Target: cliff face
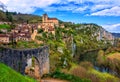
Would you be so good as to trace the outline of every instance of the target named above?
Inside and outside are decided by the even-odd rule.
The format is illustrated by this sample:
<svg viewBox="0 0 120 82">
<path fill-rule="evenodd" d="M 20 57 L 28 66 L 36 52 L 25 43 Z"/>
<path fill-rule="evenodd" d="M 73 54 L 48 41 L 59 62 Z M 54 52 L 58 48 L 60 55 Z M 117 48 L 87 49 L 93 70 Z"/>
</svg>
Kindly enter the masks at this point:
<svg viewBox="0 0 120 82">
<path fill-rule="evenodd" d="M 0 48 L 1 49 L 0 52 L 0 62 L 2 62 L 14 69 L 19 72 L 23 74 L 25 74 L 25 72 L 26 68 L 30 66 L 30 70 L 32 67 L 32 73 L 34 74 L 33 77 L 35 74 L 35 71 L 37 70 L 33 70 L 39 68 L 38 71 L 40 73 L 38 73 L 40 77 L 44 74 L 49 72 L 49 54 L 48 47 L 44 46 L 46 47 L 44 47 L 33 49 L 20 50 L 16 49 L 2 48 Z M 31 64 L 33 65 L 29 65 L 30 62 L 34 63 L 35 65 Z M 36 61 L 36 63 L 33 62 L 33 58 L 34 56 L 34 61 Z M 37 78 L 39 78 L 38 76 Z M 32 61 L 29 61 L 30 60 Z"/>
<path fill-rule="evenodd" d="M 101 27 L 98 32 L 98 36 L 97 39 L 100 40 L 108 41 L 112 44 L 114 44 L 115 37 L 109 32 L 104 29 Z"/>
<path fill-rule="evenodd" d="M 87 28 L 85 29 L 91 31 L 92 35 L 92 36 L 97 37 L 95 38 L 99 41 L 100 40 L 104 40 L 106 44 L 107 40 L 108 41 L 112 44 L 114 44 L 115 37 L 109 32 L 107 31 L 103 28 L 102 27 L 95 24 L 84 24 L 83 23 L 82 28 Z"/>
</svg>

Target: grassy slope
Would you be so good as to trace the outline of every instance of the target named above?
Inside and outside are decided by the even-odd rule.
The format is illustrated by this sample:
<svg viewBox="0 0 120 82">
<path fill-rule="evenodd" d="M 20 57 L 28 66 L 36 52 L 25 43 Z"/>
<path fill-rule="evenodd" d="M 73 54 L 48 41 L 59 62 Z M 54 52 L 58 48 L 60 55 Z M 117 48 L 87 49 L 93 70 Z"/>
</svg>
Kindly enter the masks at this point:
<svg viewBox="0 0 120 82">
<path fill-rule="evenodd" d="M 0 29 L 10 29 L 10 26 L 6 24 L 1 24 L 0 27 Z"/>
<path fill-rule="evenodd" d="M 9 46 L 11 48 L 20 49 L 33 48 L 37 48 L 43 45 L 37 43 L 33 41 L 28 41 L 30 42 L 24 41 L 18 41 L 17 44 L 15 44 L 14 48 L 12 44 L 6 45 Z"/>
<path fill-rule="evenodd" d="M 98 82 L 119 82 L 120 80 L 120 79 L 108 73 L 104 72 L 105 73 L 95 70 L 96 69 L 92 69 L 88 71 L 88 74 L 92 76 L 93 77 L 94 77 L 100 81 Z"/>
<path fill-rule="evenodd" d="M 0 64 L 0 82 L 36 82 L 36 81 L 28 77 L 24 76 L 23 76 L 15 71 L 9 67 L 8 67 L 5 65 L 1 63 Z"/>
<path fill-rule="evenodd" d="M 111 60 L 117 59 L 119 62 L 120 58 L 120 53 L 118 52 L 114 52 L 116 53 L 111 53 L 107 55 L 107 59 L 108 58 Z"/>
</svg>

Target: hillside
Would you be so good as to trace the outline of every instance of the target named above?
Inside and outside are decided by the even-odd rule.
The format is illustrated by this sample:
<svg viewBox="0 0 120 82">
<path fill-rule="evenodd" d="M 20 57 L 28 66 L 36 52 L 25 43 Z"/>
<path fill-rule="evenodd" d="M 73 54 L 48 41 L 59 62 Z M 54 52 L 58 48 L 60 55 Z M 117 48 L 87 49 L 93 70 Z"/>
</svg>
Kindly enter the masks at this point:
<svg viewBox="0 0 120 82">
<path fill-rule="evenodd" d="M 2 11 L 0 9 L 0 21 L 7 21 L 7 19 L 6 14 Z"/>
<path fill-rule="evenodd" d="M 24 14 L 13 12 L 3 12 L 1 9 L 0 12 L 0 21 L 10 21 L 11 22 L 12 21 L 16 23 L 21 23 L 25 22 L 32 23 L 41 22 L 42 20 L 41 16 L 28 14 Z"/>
<path fill-rule="evenodd" d="M 116 38 L 120 38 L 120 33 L 112 33 L 112 35 L 116 37 Z"/>
<path fill-rule="evenodd" d="M 0 82 L 36 82 L 36 81 L 28 77 L 24 76 L 23 76 L 20 74 L 14 71 L 14 70 L 7 66 L 1 63 L 0 64 Z"/>
<path fill-rule="evenodd" d="M 16 15 L 12 14 L 13 18 L 13 21 L 16 22 L 20 22 L 21 23 L 22 22 L 35 23 L 43 21 L 42 20 L 42 18 L 40 16 L 28 14 L 22 14 L 18 13 L 20 14 L 14 14 Z"/>
</svg>

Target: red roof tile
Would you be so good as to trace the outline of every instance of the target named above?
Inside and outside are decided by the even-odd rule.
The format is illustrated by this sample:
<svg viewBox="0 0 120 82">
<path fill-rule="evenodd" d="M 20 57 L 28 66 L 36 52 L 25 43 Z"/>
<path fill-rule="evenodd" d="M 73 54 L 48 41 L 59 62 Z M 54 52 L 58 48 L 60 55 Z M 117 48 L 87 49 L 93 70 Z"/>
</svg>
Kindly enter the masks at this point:
<svg viewBox="0 0 120 82">
<path fill-rule="evenodd" d="M 48 18 L 48 20 L 57 20 L 57 18 Z"/>
</svg>

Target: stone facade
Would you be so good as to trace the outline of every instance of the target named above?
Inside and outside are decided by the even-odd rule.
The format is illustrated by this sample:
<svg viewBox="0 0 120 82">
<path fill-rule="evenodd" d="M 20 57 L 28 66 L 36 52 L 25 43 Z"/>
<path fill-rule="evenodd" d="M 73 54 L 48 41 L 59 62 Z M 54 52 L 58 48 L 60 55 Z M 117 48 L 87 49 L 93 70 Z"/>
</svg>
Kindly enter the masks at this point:
<svg viewBox="0 0 120 82">
<path fill-rule="evenodd" d="M 49 18 L 47 14 L 43 14 L 42 19 L 42 23 L 49 23 L 47 24 L 52 23 L 56 26 L 60 25 L 59 24 L 59 22 L 57 18 Z"/>
<path fill-rule="evenodd" d="M 42 23 L 38 24 L 38 28 L 41 29 L 43 29 L 44 32 L 46 32 L 50 33 L 55 34 L 55 26 L 58 27 L 59 27 L 59 22 L 57 18 L 49 18 L 47 14 L 43 14 L 42 19 Z"/>
<path fill-rule="evenodd" d="M 0 51 L 0 62 L 2 62 L 9 66 L 15 70 L 23 74 L 27 74 L 25 72 L 27 67 L 31 66 L 27 64 L 29 64 L 28 62 L 33 59 L 31 58 L 34 57 L 36 62 L 35 65 L 36 66 L 30 67 L 34 69 L 31 71 L 33 72 L 33 76 L 39 78 L 44 74 L 49 73 L 49 50 L 47 46 L 44 46 L 44 47 L 32 49 L 28 49 L 22 50 L 16 49 L 2 48 L 1 46 Z"/>
<path fill-rule="evenodd" d="M 6 43 L 4 44 L 9 43 L 11 42 L 10 37 L 9 35 L 5 34 L 0 34 L 0 43 Z"/>
<path fill-rule="evenodd" d="M 17 42 L 18 41 L 22 41 L 20 40 L 25 41 L 30 41 L 35 40 L 35 38 L 37 34 L 38 25 L 36 24 L 18 24 L 16 27 L 9 32 L 6 31 L 6 29 L 2 29 L 2 33 L 4 30 L 5 33 L 4 34 L 0 34 L 0 43 L 5 43 L 5 44 L 9 43 L 13 41 Z"/>
</svg>

